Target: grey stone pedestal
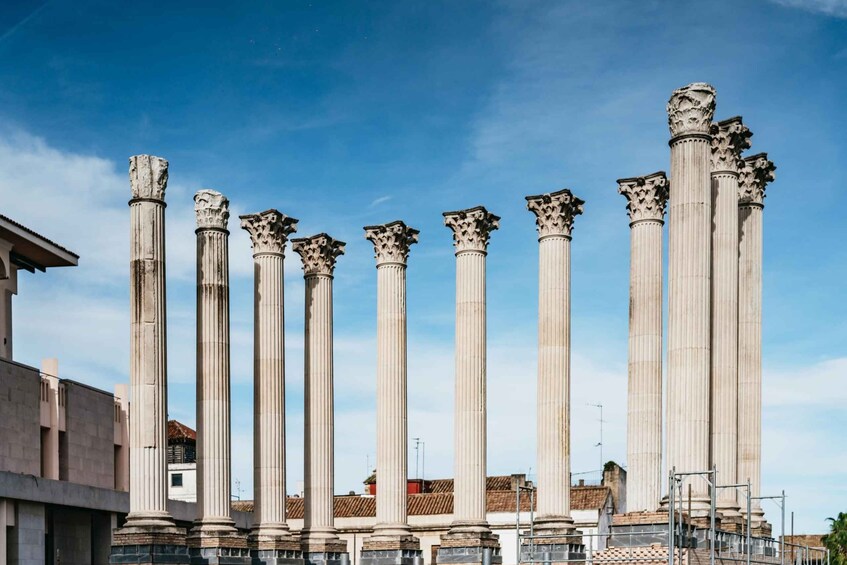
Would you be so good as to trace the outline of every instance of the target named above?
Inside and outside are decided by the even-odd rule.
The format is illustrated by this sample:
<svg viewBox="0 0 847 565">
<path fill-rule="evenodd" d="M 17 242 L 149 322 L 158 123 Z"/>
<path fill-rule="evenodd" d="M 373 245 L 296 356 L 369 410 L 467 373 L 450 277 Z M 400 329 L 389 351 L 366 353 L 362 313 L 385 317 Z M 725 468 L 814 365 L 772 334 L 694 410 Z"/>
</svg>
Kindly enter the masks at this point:
<svg viewBox="0 0 847 565">
<path fill-rule="evenodd" d="M 361 552 L 360 565 L 423 565 L 422 551 L 419 549 L 384 549 L 382 550 L 364 550 Z"/>
<path fill-rule="evenodd" d="M 578 543 L 563 543 L 537 544 L 526 544 L 521 546 L 521 562 L 538 563 L 544 565 L 559 563 L 566 563 L 584 560 L 586 555 L 584 544 Z"/>
</svg>

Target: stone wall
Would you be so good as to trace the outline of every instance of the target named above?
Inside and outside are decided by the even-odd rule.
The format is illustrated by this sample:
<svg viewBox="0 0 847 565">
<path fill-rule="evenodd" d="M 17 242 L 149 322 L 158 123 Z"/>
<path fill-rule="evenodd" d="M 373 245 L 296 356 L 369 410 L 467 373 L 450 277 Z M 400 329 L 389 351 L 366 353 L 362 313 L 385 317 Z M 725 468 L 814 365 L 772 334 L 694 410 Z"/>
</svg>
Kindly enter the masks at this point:
<svg viewBox="0 0 847 565">
<path fill-rule="evenodd" d="M 42 565 L 45 561 L 45 510 L 44 505 L 20 502 L 16 504 L 15 524 L 13 528 L 8 529 L 7 547 L 9 562 L 18 565 Z"/>
<path fill-rule="evenodd" d="M 114 398 L 111 394 L 71 381 L 64 380 L 67 393 L 66 416 L 66 431 L 62 441 L 66 444 L 63 452 L 65 456 L 60 463 L 62 474 L 70 482 L 104 488 L 113 489 L 115 484 L 114 469 Z"/>
<path fill-rule="evenodd" d="M 5 360 L 0 360 L 0 439 L 0 470 L 39 476 L 41 471 L 40 450 L 40 374 L 36 369 Z"/>
</svg>

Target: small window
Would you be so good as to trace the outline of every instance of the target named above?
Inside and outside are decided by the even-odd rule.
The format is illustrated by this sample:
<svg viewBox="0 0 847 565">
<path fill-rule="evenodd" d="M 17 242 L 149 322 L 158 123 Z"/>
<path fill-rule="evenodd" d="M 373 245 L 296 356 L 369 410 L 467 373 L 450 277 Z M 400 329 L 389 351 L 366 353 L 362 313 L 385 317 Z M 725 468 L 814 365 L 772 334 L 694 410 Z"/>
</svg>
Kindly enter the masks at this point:
<svg viewBox="0 0 847 565">
<path fill-rule="evenodd" d="M 183 474 L 181 473 L 175 473 L 171 475 L 171 486 L 174 487 L 182 487 L 183 485 Z"/>
</svg>

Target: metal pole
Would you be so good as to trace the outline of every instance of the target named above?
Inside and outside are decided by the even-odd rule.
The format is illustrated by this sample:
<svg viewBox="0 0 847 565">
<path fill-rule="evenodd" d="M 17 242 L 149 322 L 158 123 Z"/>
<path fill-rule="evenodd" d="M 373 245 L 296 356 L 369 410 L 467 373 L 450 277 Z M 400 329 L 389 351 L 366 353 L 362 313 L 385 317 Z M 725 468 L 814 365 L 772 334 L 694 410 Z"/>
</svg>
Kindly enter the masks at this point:
<svg viewBox="0 0 847 565">
<path fill-rule="evenodd" d="M 675 543 L 674 524 L 674 507 L 675 503 L 674 496 L 675 489 L 674 482 L 674 471 L 672 470 L 669 475 L 668 492 L 668 516 L 669 514 L 668 523 L 668 565 L 674 565 L 674 547 Z"/>
<path fill-rule="evenodd" d="M 785 549 L 785 492 L 783 489 L 782 493 L 781 516 L 781 536 L 780 559 L 780 564 L 785 565 L 784 557 Z"/>
<path fill-rule="evenodd" d="M 710 565 L 715 565 L 715 536 L 716 534 L 715 529 L 716 497 L 715 491 L 716 477 L 716 468 L 714 465 L 711 471 L 709 484 L 710 488 Z"/>
<path fill-rule="evenodd" d="M 747 483 L 746 508 L 747 508 L 746 525 L 746 552 L 747 556 L 746 559 L 747 565 L 750 565 L 751 559 L 751 553 L 752 549 L 751 544 L 751 485 L 749 477 Z"/>
<path fill-rule="evenodd" d="M 530 525 L 530 558 L 533 563 L 535 560 L 535 547 L 534 524 L 534 508 L 535 504 L 534 499 L 534 495 L 535 489 L 530 487 L 530 516 L 531 520 Z"/>
<path fill-rule="evenodd" d="M 520 531 L 520 510 L 521 489 L 520 484 L 516 483 L 516 529 L 516 564 L 521 564 L 520 555 L 521 538 Z"/>
<path fill-rule="evenodd" d="M 426 480 L 425 479 L 425 441 L 422 442 L 422 446 L 421 477 L 422 481 Z"/>
<path fill-rule="evenodd" d="M 416 437 L 412 439 L 415 441 L 415 452 L 416 458 L 415 476 L 418 480 L 421 478 L 419 472 L 419 450 L 420 438 Z M 423 485 L 421 485 L 421 492 L 423 492 Z"/>
</svg>

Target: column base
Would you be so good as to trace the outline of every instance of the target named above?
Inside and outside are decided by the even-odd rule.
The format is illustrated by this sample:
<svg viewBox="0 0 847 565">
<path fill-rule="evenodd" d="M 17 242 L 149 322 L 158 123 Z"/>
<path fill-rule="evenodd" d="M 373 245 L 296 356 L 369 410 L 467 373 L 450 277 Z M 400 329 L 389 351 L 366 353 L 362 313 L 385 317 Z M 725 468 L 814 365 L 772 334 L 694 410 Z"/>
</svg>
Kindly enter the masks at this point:
<svg viewBox="0 0 847 565">
<path fill-rule="evenodd" d="M 189 561 L 189 553 L 186 543 L 186 534 L 184 529 L 174 526 L 155 528 L 150 528 L 132 526 L 113 530 L 113 542 L 109 560 L 110 564 L 119 565 L 124 564 L 147 565 L 162 564 L 187 565 Z"/>
<path fill-rule="evenodd" d="M 455 564 L 472 565 L 502 565 L 502 560 L 498 536 L 489 531 L 476 531 L 480 528 L 487 528 L 487 524 L 483 525 L 457 524 L 451 527 L 451 531 L 441 537 L 441 544 L 437 551 L 437 565 Z"/>
<path fill-rule="evenodd" d="M 725 532 L 741 534 L 745 527 L 746 521 L 737 508 L 731 507 L 719 508 L 717 510 L 720 515 L 720 529 Z"/>
<path fill-rule="evenodd" d="M 536 563 L 546 565 L 550 565 L 559 564 L 564 565 L 576 561 L 583 561 L 586 557 L 586 549 L 583 543 L 575 543 L 572 537 L 556 539 L 553 538 L 542 540 L 532 544 L 522 544 L 520 554 L 521 563 Z"/>
<path fill-rule="evenodd" d="M 254 530 L 248 537 L 248 544 L 253 565 L 303 565 L 304 561 L 299 541 L 288 532 L 282 531 L 276 534 L 271 534 L 261 530 Z"/>
<path fill-rule="evenodd" d="M 615 514 L 612 519 L 611 532 L 607 546 L 611 548 L 616 547 L 623 547 L 627 548 L 638 547 L 661 546 L 667 547 L 669 539 L 668 530 L 668 523 L 669 517 L 667 511 L 643 511 L 620 514 Z M 677 515 L 676 520 L 683 519 L 685 524 L 689 522 L 686 515 L 681 516 Z"/>
<path fill-rule="evenodd" d="M 336 537 L 328 538 L 308 538 L 301 540 L 301 547 L 302 555 L 305 565 L 349 565 L 350 561 L 346 541 L 340 539 Z"/>
<path fill-rule="evenodd" d="M 246 536 L 234 529 L 215 529 L 202 524 L 192 529 L 187 541 L 191 565 L 251 565 L 252 559 Z"/>
<path fill-rule="evenodd" d="M 376 535 L 366 539 L 363 543 L 360 559 L 360 565 L 423 565 L 422 553 L 418 539 L 410 535 L 391 539 L 385 536 Z"/>
</svg>

